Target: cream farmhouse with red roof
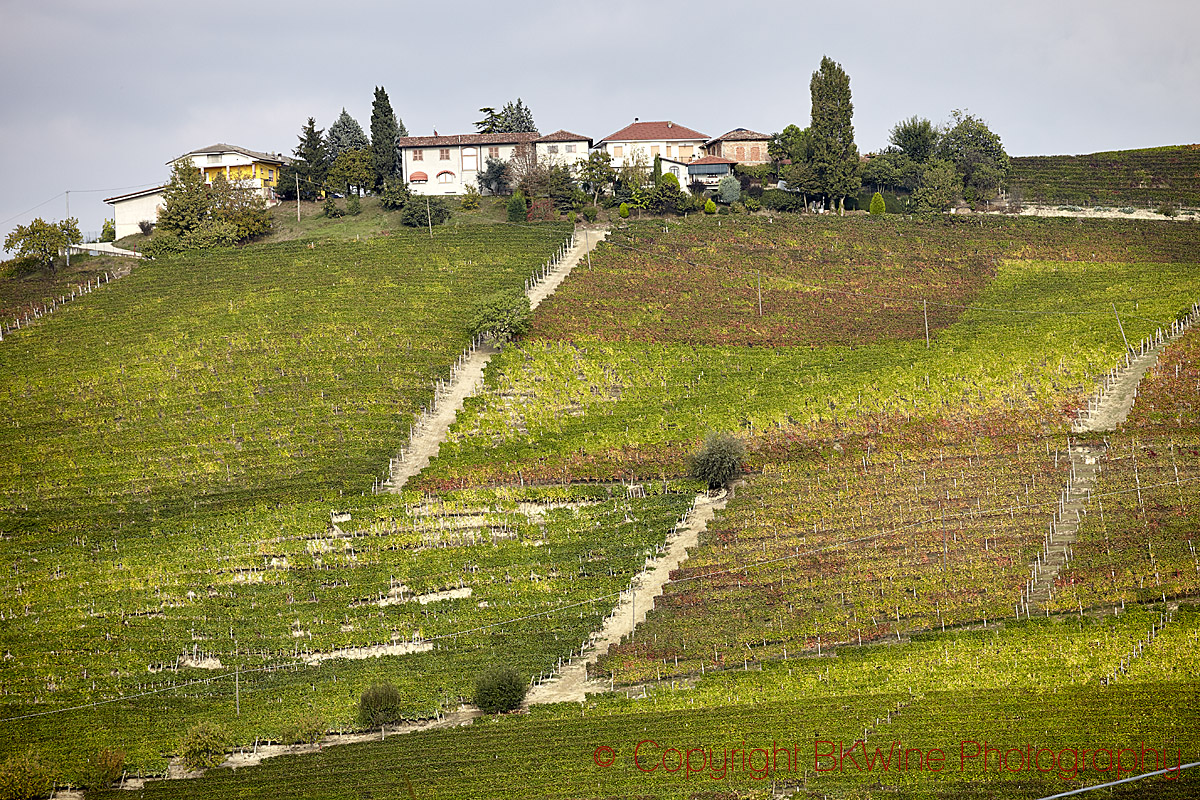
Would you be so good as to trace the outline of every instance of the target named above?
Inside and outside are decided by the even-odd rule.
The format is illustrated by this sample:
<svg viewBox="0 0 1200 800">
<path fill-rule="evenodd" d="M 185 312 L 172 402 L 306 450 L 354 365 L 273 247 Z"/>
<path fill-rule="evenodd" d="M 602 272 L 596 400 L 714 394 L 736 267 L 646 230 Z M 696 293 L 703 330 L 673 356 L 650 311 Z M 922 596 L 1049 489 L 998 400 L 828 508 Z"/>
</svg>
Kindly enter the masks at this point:
<svg viewBox="0 0 1200 800">
<path fill-rule="evenodd" d="M 607 152 L 611 158 L 611 165 L 618 169 L 628 164 L 637 163 L 649 167 L 656 156 L 684 163 L 703 155 L 704 146 L 708 137 L 704 134 L 670 121 L 651 121 L 643 122 L 636 119 L 633 123 L 598 141 L 594 148 Z"/>
</svg>

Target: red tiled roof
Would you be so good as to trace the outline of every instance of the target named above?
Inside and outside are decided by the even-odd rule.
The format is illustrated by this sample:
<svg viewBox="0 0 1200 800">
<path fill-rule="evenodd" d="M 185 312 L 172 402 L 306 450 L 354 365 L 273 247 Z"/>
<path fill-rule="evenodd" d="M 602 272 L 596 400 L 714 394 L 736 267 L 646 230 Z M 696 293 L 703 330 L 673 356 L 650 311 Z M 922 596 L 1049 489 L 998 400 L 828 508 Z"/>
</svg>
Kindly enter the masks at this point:
<svg viewBox="0 0 1200 800">
<path fill-rule="evenodd" d="M 734 164 L 738 163 L 737 161 L 721 157 L 713 156 L 706 156 L 689 162 L 688 163 L 689 165 L 700 164 Z"/>
<path fill-rule="evenodd" d="M 530 143 L 539 139 L 540 133 L 536 132 L 493 133 L 487 134 L 462 134 L 441 136 L 405 137 L 397 139 L 397 147 L 430 147 L 474 145 L 517 144 Z"/>
<path fill-rule="evenodd" d="M 563 142 L 587 142 L 591 144 L 592 140 L 587 137 L 560 129 L 555 132 L 539 138 L 536 141 L 540 143 Z"/>
<path fill-rule="evenodd" d="M 600 140 L 597 144 L 609 141 L 660 141 L 683 140 L 704 140 L 708 137 L 702 133 L 670 121 L 637 121 Z"/>
<path fill-rule="evenodd" d="M 728 140 L 735 141 L 769 141 L 773 138 L 769 135 L 742 128 L 737 128 L 710 140 L 705 145 L 710 145 L 716 142 Z"/>
</svg>

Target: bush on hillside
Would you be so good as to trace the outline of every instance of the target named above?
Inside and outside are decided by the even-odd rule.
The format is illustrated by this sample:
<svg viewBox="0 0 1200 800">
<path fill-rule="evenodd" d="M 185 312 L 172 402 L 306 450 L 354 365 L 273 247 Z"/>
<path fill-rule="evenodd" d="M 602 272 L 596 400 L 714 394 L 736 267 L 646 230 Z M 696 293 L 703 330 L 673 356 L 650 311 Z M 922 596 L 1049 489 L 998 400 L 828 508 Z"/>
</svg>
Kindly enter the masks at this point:
<svg viewBox="0 0 1200 800">
<path fill-rule="evenodd" d="M 115 219 L 105 219 L 102 226 L 101 234 L 99 240 L 101 242 L 113 242 L 116 238 L 116 234 Z"/>
<path fill-rule="evenodd" d="M 185 249 L 180 237 L 162 230 L 156 230 L 142 247 L 141 251 L 144 256 L 151 258 L 156 258 L 181 252 Z"/>
<path fill-rule="evenodd" d="M 399 220 L 401 224 L 411 227 L 425 227 L 429 225 L 439 225 L 448 221 L 451 215 L 451 211 L 445 201 L 440 197 L 425 196 L 424 198 L 415 198 L 406 204 L 400 213 Z"/>
<path fill-rule="evenodd" d="M 595 222 L 598 216 L 598 209 L 594 206 L 585 206 L 582 211 L 583 215 L 587 222 Z"/>
<path fill-rule="evenodd" d="M 343 216 L 344 212 L 338 207 L 332 194 L 327 194 L 323 206 L 323 212 L 325 217 L 330 218 L 337 218 Z"/>
<path fill-rule="evenodd" d="M 281 733 L 282 742 L 288 745 L 317 743 L 324 735 L 328 726 L 324 719 L 314 713 L 310 713 L 285 725 Z"/>
<path fill-rule="evenodd" d="M 407 186 L 399 179 L 386 181 L 379 195 L 381 208 L 391 211 L 402 209 L 412 196 Z"/>
<path fill-rule="evenodd" d="M 83 783 L 86 788 L 96 790 L 107 789 L 120 778 L 123 772 L 126 757 L 124 751 L 116 749 L 103 748 L 88 759 L 83 777 Z"/>
<path fill-rule="evenodd" d="M 230 737 L 226 729 L 215 723 L 203 721 L 190 727 L 184 737 L 180 754 L 188 770 L 195 770 L 216 767 L 225 760 L 225 755 L 230 743 Z"/>
<path fill-rule="evenodd" d="M 471 336 L 484 336 L 499 342 L 504 342 L 521 335 L 528 331 L 532 321 L 532 313 L 529 298 L 522 292 L 516 290 L 497 293 L 485 299 L 477 308 L 473 317 L 470 330 Z"/>
<path fill-rule="evenodd" d="M 496 713 L 510 711 L 520 706 L 527 692 L 527 684 L 514 669 L 506 666 L 497 666 L 480 675 L 476 682 L 474 701 L 485 713 Z"/>
<path fill-rule="evenodd" d="M 618 213 L 621 219 L 625 219 L 629 218 L 630 214 L 630 207 L 628 202 L 622 202 L 618 209 Z"/>
<path fill-rule="evenodd" d="M 150 236 L 155 227 L 155 223 L 150 220 L 142 220 L 137 223 L 140 231 L 143 235 Z"/>
<path fill-rule="evenodd" d="M 740 471 L 741 461 L 745 451 L 743 443 L 730 433 L 709 433 L 699 451 L 689 457 L 689 471 L 693 478 L 705 481 L 710 489 L 717 489 L 726 485 Z"/>
<path fill-rule="evenodd" d="M 717 207 L 715 203 L 711 198 L 707 198 L 704 203 L 703 210 L 705 214 L 717 214 Z"/>
<path fill-rule="evenodd" d="M 210 220 L 202 223 L 199 227 L 184 234 L 180 239 L 183 249 L 187 250 L 206 249 L 221 247 L 231 247 L 241 238 L 238 227 L 234 223 L 221 220 Z"/>
<path fill-rule="evenodd" d="M 362 212 L 361 200 L 357 194 L 352 194 L 347 201 L 346 213 L 351 216 L 358 216 Z"/>
<path fill-rule="evenodd" d="M 522 222 L 526 221 L 528 208 L 526 202 L 525 196 L 518 189 L 511 197 L 507 203 L 506 209 L 508 222 Z"/>
<path fill-rule="evenodd" d="M 873 215 L 881 215 L 886 213 L 886 205 L 883 197 L 881 193 L 877 191 L 874 193 L 870 202 L 869 213 Z"/>
<path fill-rule="evenodd" d="M 398 721 L 402 714 L 402 698 L 398 689 L 390 682 L 373 683 L 361 696 L 357 716 L 358 724 L 368 727 L 374 727 Z"/>
<path fill-rule="evenodd" d="M 474 186 L 468 185 L 461 200 L 461 209 L 465 211 L 472 211 L 480 209 L 481 194 Z"/>
</svg>

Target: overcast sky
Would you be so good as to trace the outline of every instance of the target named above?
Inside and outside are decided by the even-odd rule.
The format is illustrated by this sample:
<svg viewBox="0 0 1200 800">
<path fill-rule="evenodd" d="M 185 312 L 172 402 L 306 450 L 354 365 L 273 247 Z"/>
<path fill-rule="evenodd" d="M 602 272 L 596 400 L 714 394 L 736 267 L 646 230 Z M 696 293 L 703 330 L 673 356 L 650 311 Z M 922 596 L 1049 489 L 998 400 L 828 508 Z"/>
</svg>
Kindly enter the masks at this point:
<svg viewBox="0 0 1200 800">
<path fill-rule="evenodd" d="M 1200 142 L 1200 5 L 1192 0 L 1003 0 L 986 5 L 968 0 L 743 3 L 736 0 L 564 2 L 459 0 L 455 2 L 269 2 L 209 0 L 202 4 L 129 0 L 0 0 L 0 177 L 0 235 L 36 216 L 57 219 L 65 216 L 65 190 L 84 231 L 96 231 L 111 211 L 102 198 L 165 180 L 169 158 L 217 142 L 289 154 L 308 115 L 325 129 L 344 106 L 367 130 L 374 86 L 383 85 L 410 134 L 473 132 L 479 109 L 522 97 L 544 134 L 562 128 L 598 139 L 634 120 L 670 119 L 713 136 L 739 126 L 770 133 L 809 119 L 809 79 L 824 54 L 839 62 L 851 77 L 856 139 L 863 153 L 885 147 L 890 126 L 914 113 L 940 123 L 959 107 L 984 118 L 1013 155 L 1073 153 Z"/>
</svg>

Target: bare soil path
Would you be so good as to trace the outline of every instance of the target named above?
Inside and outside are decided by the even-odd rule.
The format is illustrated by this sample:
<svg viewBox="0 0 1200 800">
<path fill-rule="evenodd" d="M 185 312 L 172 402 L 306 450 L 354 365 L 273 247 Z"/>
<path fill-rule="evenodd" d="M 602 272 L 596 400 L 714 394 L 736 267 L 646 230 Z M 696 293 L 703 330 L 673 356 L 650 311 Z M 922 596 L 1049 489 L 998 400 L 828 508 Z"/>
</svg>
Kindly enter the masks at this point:
<svg viewBox="0 0 1200 800">
<path fill-rule="evenodd" d="M 383 485 L 384 491 L 399 492 L 410 479 L 420 473 L 438 452 L 466 399 L 482 386 L 485 367 L 498 349 L 490 343 L 484 343 L 473 350 L 458 369 L 450 383 L 437 392 L 431 413 L 423 414 L 414 428 L 413 435 L 399 458 L 392 461 L 389 479 Z M 556 267 L 544 280 L 538 282 L 527 291 L 531 307 L 535 308 L 558 287 L 571 271 L 609 233 L 607 229 L 584 229 L 577 234 L 573 245 Z"/>
<path fill-rule="evenodd" d="M 1027 616 L 1045 608 L 1052 598 L 1056 579 L 1069 562 L 1080 525 L 1099 477 L 1106 449 L 1103 443 L 1075 442 L 1070 444 L 1068 452 L 1071 462 L 1071 477 L 1061 497 L 1042 550 L 1031 566 L 1031 576 L 1023 593 L 1019 610 Z M 1073 425 L 1074 433 L 1113 432 L 1126 421 L 1136 400 L 1138 387 L 1145 374 L 1156 364 L 1160 354 L 1173 340 L 1188 330 L 1200 317 L 1200 307 L 1194 305 L 1190 314 L 1141 343 L 1125 357 L 1120 365 L 1105 376 L 1097 393 L 1090 398 L 1086 408 L 1081 410 Z"/>
<path fill-rule="evenodd" d="M 643 622 L 671 575 L 687 558 L 688 550 L 697 546 L 700 535 L 717 512 L 725 507 L 731 495 L 723 491 L 714 497 L 704 494 L 698 495 L 690 512 L 666 543 L 667 553 L 647 563 L 646 568 L 633 579 L 630 590 L 624 592 L 614 612 L 605 621 L 600 631 L 592 636 L 590 645 L 584 654 L 562 667 L 553 678 L 534 687 L 527 696 L 525 705 L 584 701 L 586 694 L 606 691 L 609 687 L 605 682 L 587 679 L 587 668 L 613 645 L 632 633 L 638 624 Z"/>
</svg>

